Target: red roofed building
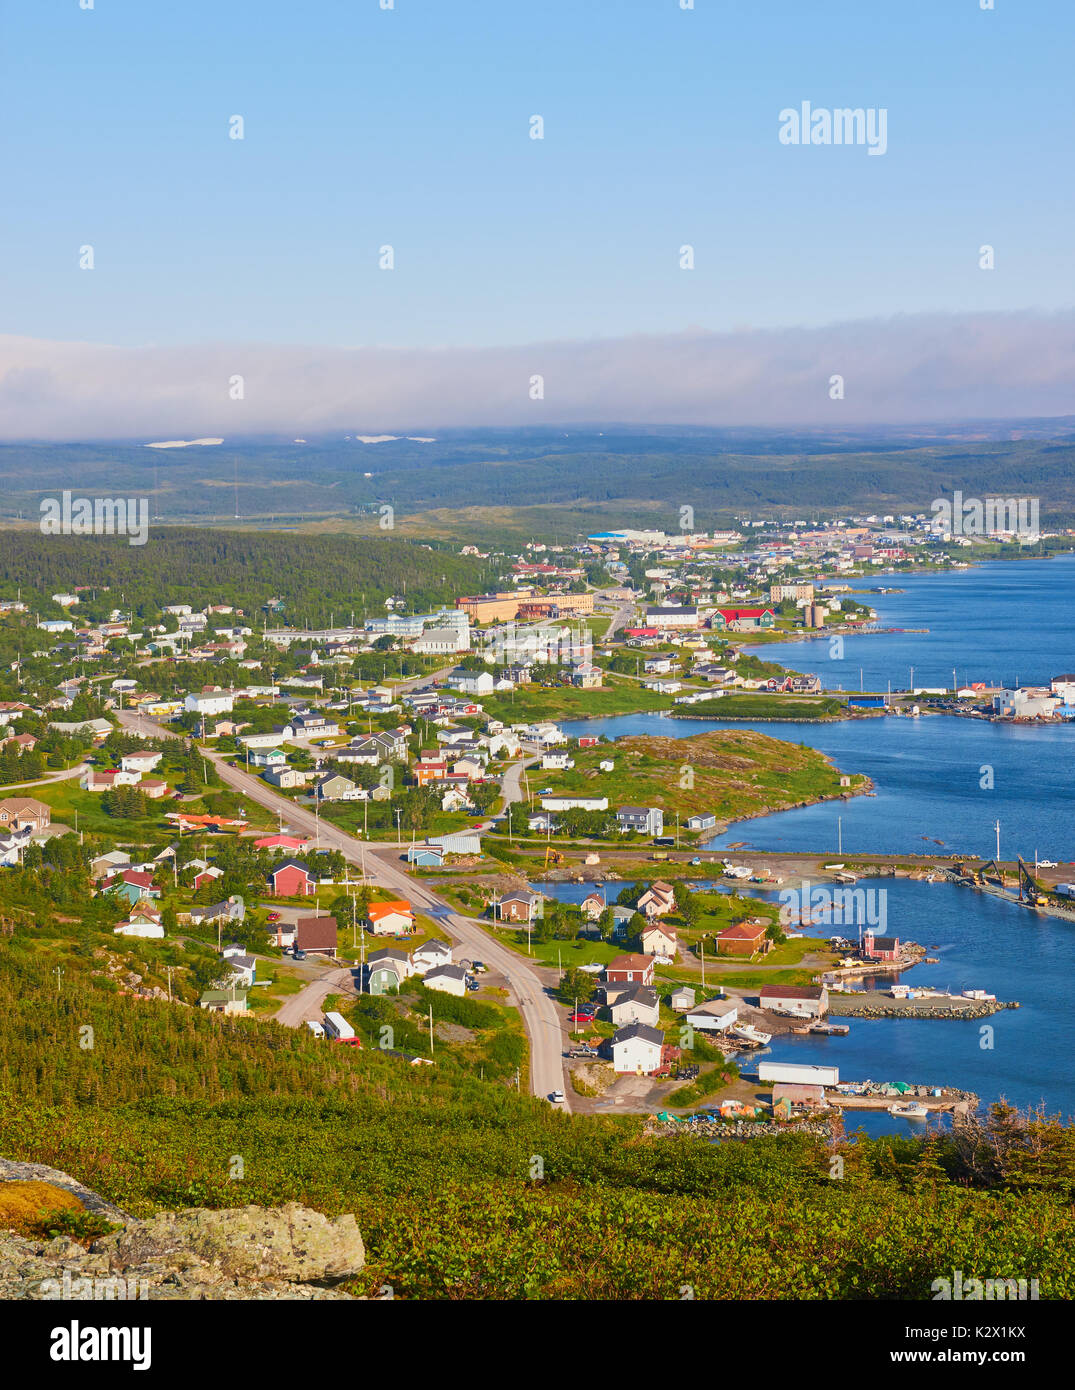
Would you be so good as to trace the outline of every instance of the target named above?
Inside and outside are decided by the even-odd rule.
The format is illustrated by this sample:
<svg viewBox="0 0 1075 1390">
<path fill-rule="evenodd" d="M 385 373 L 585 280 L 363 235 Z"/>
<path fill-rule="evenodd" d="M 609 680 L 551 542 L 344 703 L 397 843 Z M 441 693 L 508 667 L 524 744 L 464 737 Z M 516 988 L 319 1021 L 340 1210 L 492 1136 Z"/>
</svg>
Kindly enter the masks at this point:
<svg viewBox="0 0 1075 1390">
<path fill-rule="evenodd" d="M 653 985 L 655 970 L 655 961 L 653 957 L 635 953 L 622 955 L 613 959 L 605 968 L 605 978 L 607 983 L 639 984 L 649 987 Z"/>
<path fill-rule="evenodd" d="M 775 614 L 772 609 L 760 607 L 746 607 L 744 608 L 718 608 L 709 620 L 710 627 L 715 630 L 749 631 L 771 629 L 775 623 Z"/>
<path fill-rule="evenodd" d="M 766 934 L 768 924 L 764 922 L 739 922 L 731 925 L 715 936 L 717 954 L 739 956 L 748 958 L 759 952 L 765 953 L 773 946 Z"/>
<path fill-rule="evenodd" d="M 302 851 L 309 845 L 309 841 L 299 837 L 281 834 L 275 834 L 255 840 L 254 849 L 260 849 L 294 852 Z"/>
</svg>

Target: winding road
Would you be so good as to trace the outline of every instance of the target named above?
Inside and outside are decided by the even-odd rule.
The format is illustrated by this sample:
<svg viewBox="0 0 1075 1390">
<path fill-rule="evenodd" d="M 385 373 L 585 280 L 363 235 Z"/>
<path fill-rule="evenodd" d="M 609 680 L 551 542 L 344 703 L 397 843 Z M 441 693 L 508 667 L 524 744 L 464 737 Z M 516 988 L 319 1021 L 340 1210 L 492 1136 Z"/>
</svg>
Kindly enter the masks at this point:
<svg viewBox="0 0 1075 1390">
<path fill-rule="evenodd" d="M 563 1108 L 570 1109 L 571 1090 L 565 1086 L 563 1053 L 564 1034 L 554 1001 L 536 970 L 516 953 L 488 933 L 479 921 L 462 915 L 424 884 L 377 852 L 384 845 L 361 841 L 279 794 L 262 780 L 228 764 L 221 755 L 204 749 L 224 782 L 270 811 L 283 817 L 291 828 L 317 837 L 321 847 L 339 850 L 350 864 L 364 865 L 367 878 L 411 902 L 413 908 L 433 917 L 472 958 L 480 959 L 503 974 L 519 1008 L 530 1042 L 530 1088 L 536 1096 L 547 1096 L 554 1091 L 564 1091 Z M 131 731 L 159 737 L 177 738 L 181 736 L 142 715 L 116 710 L 118 721 Z M 518 795 L 518 772 L 512 790 Z M 507 778 L 521 763 L 510 768 Z"/>
</svg>

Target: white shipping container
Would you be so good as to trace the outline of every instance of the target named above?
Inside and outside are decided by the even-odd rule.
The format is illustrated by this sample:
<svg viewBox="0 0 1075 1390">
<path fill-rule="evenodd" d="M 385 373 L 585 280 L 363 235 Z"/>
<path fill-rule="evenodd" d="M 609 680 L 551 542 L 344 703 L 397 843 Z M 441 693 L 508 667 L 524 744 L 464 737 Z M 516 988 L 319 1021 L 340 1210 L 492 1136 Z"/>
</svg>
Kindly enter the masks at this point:
<svg viewBox="0 0 1075 1390">
<path fill-rule="evenodd" d="M 785 1082 L 827 1086 L 836 1086 L 839 1081 L 839 1072 L 837 1067 L 769 1062 L 760 1062 L 758 1069 L 759 1081 Z"/>
</svg>

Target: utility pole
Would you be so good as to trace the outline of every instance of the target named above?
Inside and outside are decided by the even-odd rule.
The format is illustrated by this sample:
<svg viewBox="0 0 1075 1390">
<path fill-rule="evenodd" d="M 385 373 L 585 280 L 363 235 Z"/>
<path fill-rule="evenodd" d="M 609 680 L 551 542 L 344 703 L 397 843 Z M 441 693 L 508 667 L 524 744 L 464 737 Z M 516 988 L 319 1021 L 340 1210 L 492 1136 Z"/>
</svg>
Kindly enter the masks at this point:
<svg viewBox="0 0 1075 1390">
<path fill-rule="evenodd" d="M 429 1005 L 429 1033 L 431 1057 L 433 1056 L 434 1050 L 433 1017 L 432 1004 Z"/>
</svg>

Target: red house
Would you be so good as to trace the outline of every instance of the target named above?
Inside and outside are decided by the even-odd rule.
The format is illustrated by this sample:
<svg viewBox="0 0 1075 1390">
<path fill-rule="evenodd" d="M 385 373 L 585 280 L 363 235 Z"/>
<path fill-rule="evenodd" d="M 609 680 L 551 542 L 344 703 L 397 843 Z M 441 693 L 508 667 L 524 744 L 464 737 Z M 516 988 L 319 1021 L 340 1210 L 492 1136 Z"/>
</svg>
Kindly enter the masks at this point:
<svg viewBox="0 0 1075 1390">
<path fill-rule="evenodd" d="M 622 955 L 609 962 L 605 969 L 605 978 L 608 983 L 640 984 L 652 988 L 655 971 L 655 962 L 654 957 L 636 953 Z"/>
<path fill-rule="evenodd" d="M 316 879 L 307 866 L 299 861 L 288 859 L 271 871 L 268 877 L 272 886 L 271 890 L 274 896 L 300 896 L 314 894 L 316 887 Z"/>
<path fill-rule="evenodd" d="M 881 961 L 895 961 L 899 959 L 900 953 L 899 937 L 876 937 L 873 932 L 868 930 L 863 935 L 863 954 L 867 959 Z"/>
<path fill-rule="evenodd" d="M 773 945 L 767 936 L 767 922 L 738 922 L 730 925 L 714 937 L 718 955 L 731 955 L 749 958 L 759 951 L 765 952 Z"/>
<path fill-rule="evenodd" d="M 278 851 L 301 851 L 309 845 L 309 840 L 294 836 L 282 834 L 275 834 L 255 840 L 254 845 L 255 849 L 270 849 Z"/>
<path fill-rule="evenodd" d="M 597 736 L 580 736 L 578 739 L 578 747 L 583 748 L 592 747 L 597 745 L 599 740 Z"/>
</svg>

